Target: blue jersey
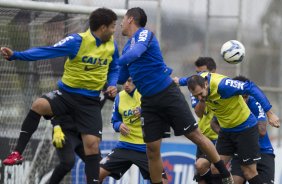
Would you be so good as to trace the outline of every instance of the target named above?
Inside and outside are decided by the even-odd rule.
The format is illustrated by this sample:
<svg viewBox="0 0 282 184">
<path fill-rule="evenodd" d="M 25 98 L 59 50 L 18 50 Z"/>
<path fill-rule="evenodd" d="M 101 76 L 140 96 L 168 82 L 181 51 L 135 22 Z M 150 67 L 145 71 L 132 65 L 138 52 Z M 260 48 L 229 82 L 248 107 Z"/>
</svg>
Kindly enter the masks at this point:
<svg viewBox="0 0 282 184">
<path fill-rule="evenodd" d="M 20 52 L 15 51 L 10 60 L 15 60 L 15 59 L 27 61 L 31 61 L 61 57 L 65 56 L 71 59 L 75 58 L 78 53 L 80 46 L 82 42 L 82 37 L 78 34 L 72 34 L 67 37 L 52 46 L 40 47 L 32 48 L 28 50 Z M 108 86 L 115 86 L 117 82 L 119 69 L 117 62 L 119 56 L 118 49 L 116 42 L 115 43 L 115 50 L 113 56 L 113 60 L 110 65 L 107 80 Z M 59 88 L 60 88 L 71 93 L 77 93 L 88 96 L 99 96 L 100 91 L 91 90 L 78 88 L 73 88 L 66 85 L 60 80 L 58 83 Z M 95 37 L 97 47 L 103 44 L 99 38 Z"/>
<path fill-rule="evenodd" d="M 131 76 L 134 83 L 142 96 L 151 96 L 163 90 L 169 86 L 172 82 L 170 75 L 172 71 L 170 68 L 168 68 L 164 62 L 160 49 L 159 44 L 156 38 L 152 32 L 144 28 L 140 28 L 127 42 L 122 52 L 122 55 L 119 59 L 119 64 L 121 67 L 118 83 L 122 84 L 125 83 L 129 76 Z"/>
<path fill-rule="evenodd" d="M 259 122 L 263 123 L 267 123 L 267 119 L 265 114 L 264 111 L 259 103 L 251 96 L 249 96 L 247 103 L 247 104 L 251 111 L 256 117 L 258 121 Z M 274 154 L 274 150 L 271 143 L 269 138 L 267 132 L 266 133 L 263 137 L 259 137 L 259 144 L 261 153 L 272 154 Z"/>
</svg>

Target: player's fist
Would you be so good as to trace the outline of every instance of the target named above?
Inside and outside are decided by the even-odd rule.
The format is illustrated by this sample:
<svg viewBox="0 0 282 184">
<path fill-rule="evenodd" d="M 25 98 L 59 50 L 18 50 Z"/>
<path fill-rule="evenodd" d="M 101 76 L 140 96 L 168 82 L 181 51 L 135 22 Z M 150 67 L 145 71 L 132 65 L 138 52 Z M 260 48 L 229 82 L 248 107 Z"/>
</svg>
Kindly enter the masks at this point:
<svg viewBox="0 0 282 184">
<path fill-rule="evenodd" d="M 65 136 L 60 126 L 59 125 L 55 125 L 57 126 L 54 126 L 53 131 L 53 141 L 52 139 L 53 145 L 57 148 L 62 148 L 65 142 Z"/>
<path fill-rule="evenodd" d="M 106 91 L 105 93 L 107 93 L 109 97 L 113 97 L 112 98 L 116 96 L 117 92 L 117 87 L 115 86 L 109 86 Z"/>
<path fill-rule="evenodd" d="M 268 118 L 269 124 L 274 127 L 279 128 L 280 126 L 280 121 L 277 115 L 275 114 L 270 110 L 266 113 L 266 114 Z"/>
<path fill-rule="evenodd" d="M 178 85 L 179 85 L 179 78 L 178 77 L 174 77 L 172 78 L 174 82 Z"/>
<path fill-rule="evenodd" d="M 1 55 L 7 60 L 9 60 L 12 55 L 13 55 L 13 51 L 10 49 L 6 47 L 1 47 Z"/>
</svg>

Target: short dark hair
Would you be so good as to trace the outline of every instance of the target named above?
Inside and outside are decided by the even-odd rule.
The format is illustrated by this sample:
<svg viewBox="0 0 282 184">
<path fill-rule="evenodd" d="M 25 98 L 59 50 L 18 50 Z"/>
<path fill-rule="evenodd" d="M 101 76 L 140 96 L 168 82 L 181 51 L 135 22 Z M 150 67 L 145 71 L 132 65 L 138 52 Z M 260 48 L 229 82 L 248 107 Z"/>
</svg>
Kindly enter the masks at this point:
<svg viewBox="0 0 282 184">
<path fill-rule="evenodd" d="M 236 80 L 244 82 L 249 81 L 250 81 L 248 78 L 242 75 L 239 75 L 235 77 L 234 76 L 233 80 Z"/>
<path fill-rule="evenodd" d="M 193 75 L 190 77 L 189 78 L 187 82 L 188 89 L 194 91 L 197 85 L 198 85 L 203 88 L 205 87 L 205 78 L 199 75 Z"/>
<path fill-rule="evenodd" d="M 134 8 L 129 9 L 126 14 L 129 17 L 133 17 L 134 20 L 136 25 L 140 27 L 145 27 L 147 22 L 147 16 L 145 12 L 142 8 L 138 7 L 134 7 Z"/>
<path fill-rule="evenodd" d="M 89 23 L 90 29 L 91 31 L 95 31 L 103 25 L 108 26 L 113 23 L 113 22 L 117 20 L 117 16 L 116 13 L 109 9 L 105 8 L 99 8 L 95 10 L 91 13 L 91 14 L 89 18 Z"/>
<path fill-rule="evenodd" d="M 216 64 L 214 60 L 212 59 L 214 58 L 208 57 L 199 57 L 195 62 L 195 66 L 199 67 L 203 66 L 207 66 L 207 69 L 210 71 L 216 70 Z"/>
</svg>

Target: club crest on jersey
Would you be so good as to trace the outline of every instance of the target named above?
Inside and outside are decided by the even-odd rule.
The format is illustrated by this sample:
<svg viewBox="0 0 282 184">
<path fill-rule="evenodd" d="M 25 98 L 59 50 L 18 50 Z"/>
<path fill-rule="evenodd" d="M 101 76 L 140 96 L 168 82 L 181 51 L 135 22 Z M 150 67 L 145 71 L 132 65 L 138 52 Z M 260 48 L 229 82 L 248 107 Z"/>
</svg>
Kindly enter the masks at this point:
<svg viewBox="0 0 282 184">
<path fill-rule="evenodd" d="M 233 87 L 239 89 L 243 90 L 244 88 L 244 82 L 237 81 L 235 80 L 228 79 L 225 81 L 225 85 Z"/>
</svg>

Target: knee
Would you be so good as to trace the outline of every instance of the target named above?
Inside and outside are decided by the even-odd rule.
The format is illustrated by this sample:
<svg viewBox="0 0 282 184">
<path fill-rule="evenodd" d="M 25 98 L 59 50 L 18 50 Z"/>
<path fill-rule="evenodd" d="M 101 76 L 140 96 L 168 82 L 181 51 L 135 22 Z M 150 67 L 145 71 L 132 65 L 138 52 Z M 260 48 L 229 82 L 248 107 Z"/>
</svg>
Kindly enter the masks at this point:
<svg viewBox="0 0 282 184">
<path fill-rule="evenodd" d="M 256 168 L 257 167 L 252 166 L 254 165 L 252 164 L 253 165 L 241 166 L 241 168 L 243 172 L 243 174 L 246 180 L 248 180 L 252 178 L 257 175 L 258 175 Z"/>
<path fill-rule="evenodd" d="M 208 160 L 202 159 L 198 159 L 195 164 L 195 167 L 198 173 L 202 175 L 203 174 L 207 172 L 210 168 L 210 164 Z"/>
<path fill-rule="evenodd" d="M 85 153 L 86 155 L 97 154 L 99 153 L 99 147 L 100 139 L 98 137 L 92 136 L 92 138 L 88 139 L 84 139 L 83 141 Z"/>
<path fill-rule="evenodd" d="M 31 109 L 41 115 L 44 115 L 49 114 L 50 108 L 49 102 L 45 99 L 43 98 L 39 98 L 35 100 L 32 104 Z"/>
<path fill-rule="evenodd" d="M 160 157 L 160 149 L 157 145 L 151 144 L 147 144 L 147 148 L 146 153 L 147 151 L 147 156 L 149 160 L 154 159 L 157 157 Z"/>
<path fill-rule="evenodd" d="M 194 143 L 198 145 L 200 145 L 204 143 L 205 139 L 205 138 L 201 132 L 200 132 L 198 128 L 189 133 L 184 136 L 189 139 Z"/>
</svg>

